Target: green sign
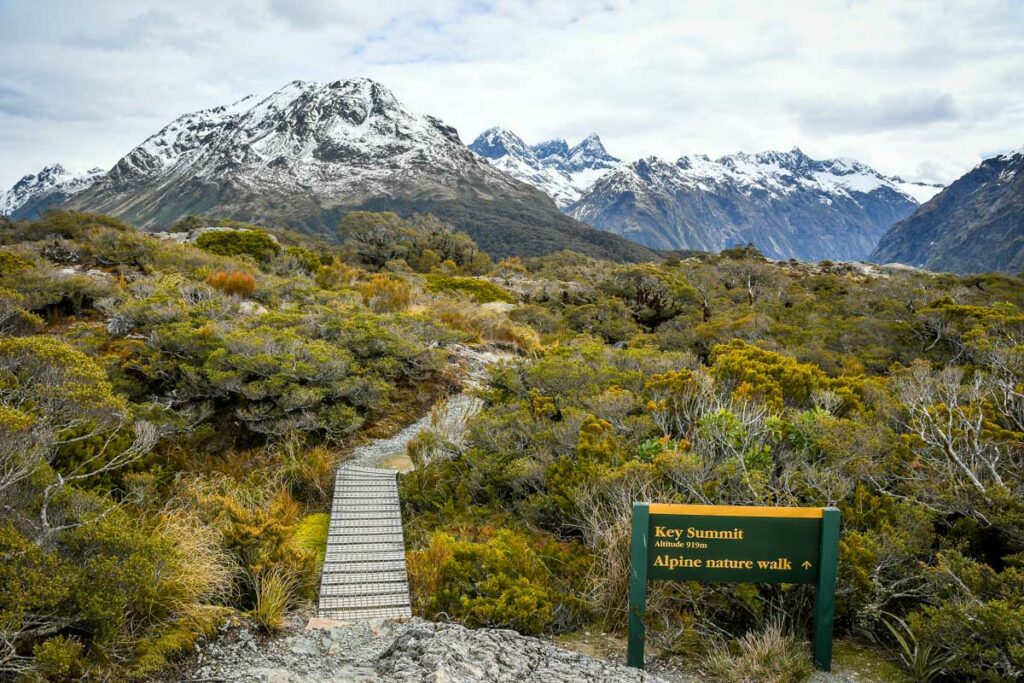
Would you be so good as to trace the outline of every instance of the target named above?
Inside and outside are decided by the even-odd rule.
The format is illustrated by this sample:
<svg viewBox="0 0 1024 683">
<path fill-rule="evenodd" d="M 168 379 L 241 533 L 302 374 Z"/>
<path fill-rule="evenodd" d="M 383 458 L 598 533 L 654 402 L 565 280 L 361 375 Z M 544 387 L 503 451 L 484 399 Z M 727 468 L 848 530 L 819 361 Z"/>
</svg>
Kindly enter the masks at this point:
<svg viewBox="0 0 1024 683">
<path fill-rule="evenodd" d="M 643 621 L 648 580 L 674 580 L 703 582 L 804 583 L 816 585 L 813 643 L 815 664 L 819 669 L 830 670 L 839 531 L 839 511 L 834 508 L 793 508 L 633 503 L 628 652 L 627 663 L 631 666 L 643 668 L 644 632 Z"/>
</svg>

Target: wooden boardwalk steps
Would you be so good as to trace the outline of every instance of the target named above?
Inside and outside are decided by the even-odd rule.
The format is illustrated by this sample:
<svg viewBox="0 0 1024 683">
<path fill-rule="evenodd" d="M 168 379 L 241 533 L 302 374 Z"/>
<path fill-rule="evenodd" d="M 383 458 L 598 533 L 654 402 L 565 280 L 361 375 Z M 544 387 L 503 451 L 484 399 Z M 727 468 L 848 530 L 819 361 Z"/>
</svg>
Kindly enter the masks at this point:
<svg viewBox="0 0 1024 683">
<path fill-rule="evenodd" d="M 322 619 L 355 620 L 374 618 L 411 618 L 411 610 L 397 482 L 395 471 L 352 465 L 341 465 L 336 474 L 334 496 L 329 524 L 326 556 L 321 579 L 318 614 Z"/>
</svg>

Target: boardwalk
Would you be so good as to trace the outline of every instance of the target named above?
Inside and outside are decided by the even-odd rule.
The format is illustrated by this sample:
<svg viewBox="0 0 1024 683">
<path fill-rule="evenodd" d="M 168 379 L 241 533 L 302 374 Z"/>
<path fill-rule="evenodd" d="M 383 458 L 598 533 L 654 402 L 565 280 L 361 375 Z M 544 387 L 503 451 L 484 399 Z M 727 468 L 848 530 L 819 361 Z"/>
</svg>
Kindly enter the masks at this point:
<svg viewBox="0 0 1024 683">
<path fill-rule="evenodd" d="M 325 562 L 322 575 L 318 611 L 319 617 L 341 620 L 411 617 L 411 612 L 404 544 L 396 476 L 394 471 L 348 464 L 341 466 L 336 475 Z"/>
</svg>

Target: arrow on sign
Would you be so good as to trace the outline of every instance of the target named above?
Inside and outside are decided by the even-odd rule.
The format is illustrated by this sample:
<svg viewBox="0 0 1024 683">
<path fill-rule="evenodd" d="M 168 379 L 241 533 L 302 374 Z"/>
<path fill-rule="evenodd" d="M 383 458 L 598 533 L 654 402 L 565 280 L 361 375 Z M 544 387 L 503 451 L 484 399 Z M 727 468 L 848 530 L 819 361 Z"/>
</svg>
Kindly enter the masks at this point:
<svg viewBox="0 0 1024 683">
<path fill-rule="evenodd" d="M 801 566 L 805 569 L 809 569 L 813 566 L 810 562 L 805 560 L 802 564 Z"/>
</svg>

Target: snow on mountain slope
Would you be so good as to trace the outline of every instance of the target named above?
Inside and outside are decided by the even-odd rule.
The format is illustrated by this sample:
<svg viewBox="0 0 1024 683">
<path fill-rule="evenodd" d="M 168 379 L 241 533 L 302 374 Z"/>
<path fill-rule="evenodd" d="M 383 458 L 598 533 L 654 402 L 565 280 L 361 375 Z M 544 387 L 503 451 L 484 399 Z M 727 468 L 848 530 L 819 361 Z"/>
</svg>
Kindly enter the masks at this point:
<svg viewBox="0 0 1024 683">
<path fill-rule="evenodd" d="M 922 182 L 918 181 L 907 181 L 898 176 L 891 176 L 886 179 L 899 189 L 902 192 L 910 196 L 919 204 L 923 204 L 943 190 L 944 186 L 940 184 Z"/>
<path fill-rule="evenodd" d="M 432 117 L 410 113 L 386 88 L 368 79 L 355 79 L 328 84 L 294 81 L 262 100 L 252 95 L 232 104 L 181 116 L 137 147 L 117 164 L 109 176 L 114 188 L 159 176 L 185 176 L 195 179 L 230 179 L 250 188 L 296 184 L 335 201 L 385 190 L 397 174 L 408 178 L 424 167 L 457 175 L 474 162 L 452 128 Z M 503 182 L 494 173 L 488 179 Z"/>
<path fill-rule="evenodd" d="M 77 172 L 69 170 L 59 163 L 48 165 L 37 173 L 24 176 L 10 189 L 0 194 L 0 215 L 11 215 L 27 204 L 31 203 L 39 205 L 60 203 L 84 190 L 105 174 L 103 170 L 98 168 Z"/>
<path fill-rule="evenodd" d="M 593 133 L 571 148 L 564 139 L 558 138 L 528 146 L 520 137 L 505 129 L 494 127 L 480 134 L 469 147 L 496 167 L 518 179 L 537 187 L 553 198 L 558 206 L 563 209 L 579 199 L 582 193 L 600 177 L 619 164 L 620 160 L 608 154 L 597 135 Z"/>
<path fill-rule="evenodd" d="M 189 215 L 231 218 L 315 233 L 337 239 L 339 218 L 350 210 L 392 210 L 405 214 L 430 212 L 472 236 L 491 256 L 536 255 L 564 249 L 617 260 L 642 260 L 655 257 L 649 249 L 582 224 L 563 214 L 546 194 L 492 166 L 463 144 L 454 128 L 431 116 L 411 112 L 384 85 L 362 77 L 328 83 L 294 81 L 267 96 L 249 96 L 231 104 L 182 115 L 130 151 L 106 174 L 62 204 L 68 208 L 112 214 L 144 228 L 161 229 Z M 37 211 L 34 200 L 13 211 L 15 218 Z"/>
<path fill-rule="evenodd" d="M 714 160 L 704 155 L 685 155 L 673 163 L 653 157 L 622 165 L 600 179 L 567 211 L 583 221 L 655 248 L 719 250 L 737 244 L 752 242 L 773 258 L 834 259 L 856 260 L 867 257 L 882 234 L 894 223 L 912 213 L 919 203 L 905 182 L 887 177 L 853 159 L 814 160 L 796 148 L 787 152 L 737 153 Z"/>
</svg>

